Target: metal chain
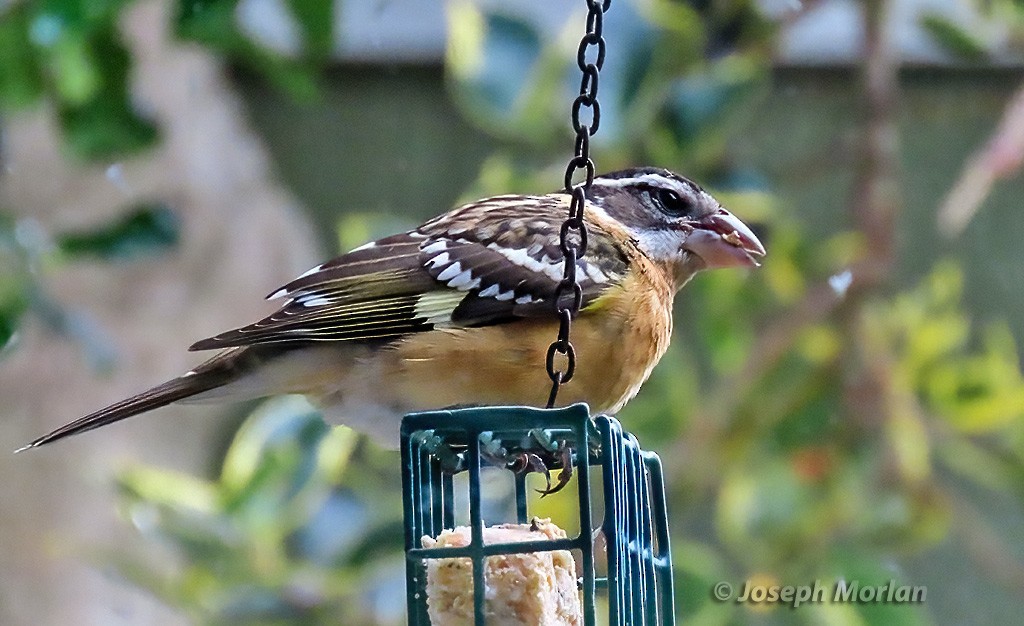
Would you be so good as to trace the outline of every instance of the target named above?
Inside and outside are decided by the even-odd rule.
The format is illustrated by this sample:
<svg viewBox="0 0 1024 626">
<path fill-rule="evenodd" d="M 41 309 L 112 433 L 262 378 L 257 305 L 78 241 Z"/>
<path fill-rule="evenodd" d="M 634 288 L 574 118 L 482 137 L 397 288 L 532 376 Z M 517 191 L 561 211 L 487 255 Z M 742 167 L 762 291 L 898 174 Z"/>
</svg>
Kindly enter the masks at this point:
<svg viewBox="0 0 1024 626">
<path fill-rule="evenodd" d="M 585 33 L 578 47 L 577 63 L 582 75 L 580 90 L 571 107 L 571 122 L 575 132 L 574 153 L 567 166 L 564 181 L 565 192 L 571 196 L 568 218 L 563 222 L 560 232 L 560 246 L 564 259 L 563 277 L 556 288 L 554 297 L 555 307 L 560 323 L 556 340 L 547 348 L 546 369 L 552 384 L 547 404 L 548 409 L 554 406 L 560 386 L 572 380 L 576 367 L 576 353 L 570 341 L 571 322 L 578 314 L 582 305 L 583 293 L 576 276 L 577 262 L 585 254 L 587 246 L 587 231 L 584 219 L 586 192 L 592 184 L 595 174 L 595 166 L 590 156 L 590 138 L 598 131 L 600 120 L 600 108 L 598 100 L 598 78 L 605 59 L 606 43 L 602 35 L 604 13 L 609 9 L 612 0 L 586 0 L 588 8 Z M 565 356 L 565 369 L 557 369 L 555 363 L 556 352 Z M 586 177 L 583 183 L 573 185 L 574 175 L 584 169 Z M 584 108 L 590 109 L 590 122 L 581 121 L 581 114 Z M 596 58 L 588 61 L 588 52 L 592 57 L 596 52 Z M 593 54 L 590 48 L 597 48 Z"/>
</svg>

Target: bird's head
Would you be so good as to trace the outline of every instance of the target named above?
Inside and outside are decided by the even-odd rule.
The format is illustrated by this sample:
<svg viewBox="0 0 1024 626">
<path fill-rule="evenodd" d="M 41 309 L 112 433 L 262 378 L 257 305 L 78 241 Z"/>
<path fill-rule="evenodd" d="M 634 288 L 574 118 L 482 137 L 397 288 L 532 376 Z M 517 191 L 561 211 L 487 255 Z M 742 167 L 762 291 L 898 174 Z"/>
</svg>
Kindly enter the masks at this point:
<svg viewBox="0 0 1024 626">
<path fill-rule="evenodd" d="M 635 168 L 606 174 L 595 178 L 588 192 L 588 200 L 625 227 L 639 247 L 651 260 L 673 266 L 677 275 L 684 280 L 698 270 L 737 266 L 751 267 L 759 265 L 757 259 L 765 255 L 765 250 L 756 236 L 744 223 L 723 208 L 717 200 L 695 183 L 668 170 L 657 168 Z"/>
</svg>

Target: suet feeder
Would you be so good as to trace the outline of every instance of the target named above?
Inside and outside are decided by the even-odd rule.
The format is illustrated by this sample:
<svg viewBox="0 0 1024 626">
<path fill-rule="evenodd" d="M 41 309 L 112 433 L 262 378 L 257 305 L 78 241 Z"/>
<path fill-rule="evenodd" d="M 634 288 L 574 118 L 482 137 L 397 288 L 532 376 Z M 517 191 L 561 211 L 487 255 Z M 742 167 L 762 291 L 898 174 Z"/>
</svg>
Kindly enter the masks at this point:
<svg viewBox="0 0 1024 626">
<path fill-rule="evenodd" d="M 511 407 L 470 408 L 410 414 L 403 419 L 401 439 L 408 614 L 410 626 L 429 626 L 426 566 L 431 559 L 459 559 L 472 565 L 472 625 L 487 625 L 487 597 L 484 562 L 491 556 L 562 550 L 575 554 L 583 625 L 647 626 L 674 624 L 674 591 L 662 466 L 657 454 L 641 450 L 635 437 L 623 431 L 616 419 L 601 415 L 591 418 L 587 405 L 580 404 L 558 409 Z M 550 453 L 550 441 L 569 448 L 579 506 L 579 530 L 575 537 L 512 543 L 484 543 L 481 473 L 498 451 L 507 456 Z M 423 547 L 423 537 L 434 537 L 455 526 L 458 507 L 468 504 L 469 545 L 454 547 Z M 525 474 L 514 473 L 516 522 L 524 525 L 530 521 Z M 468 485 L 456 487 L 455 474 L 468 473 Z M 598 618 L 607 604 L 607 621 Z M 569 489 L 554 497 L 573 497 Z M 606 572 L 597 571 L 605 561 Z M 487 523 L 510 521 L 488 519 Z"/>
</svg>

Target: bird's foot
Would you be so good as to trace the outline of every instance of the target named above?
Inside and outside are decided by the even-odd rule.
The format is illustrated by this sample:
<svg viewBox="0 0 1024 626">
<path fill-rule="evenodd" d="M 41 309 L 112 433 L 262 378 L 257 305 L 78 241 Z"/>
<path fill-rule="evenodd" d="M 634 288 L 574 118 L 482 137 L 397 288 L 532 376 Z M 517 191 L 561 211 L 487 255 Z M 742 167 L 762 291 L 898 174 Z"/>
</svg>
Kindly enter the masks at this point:
<svg viewBox="0 0 1024 626">
<path fill-rule="evenodd" d="M 509 451 L 497 438 L 489 436 L 482 437 L 480 451 L 482 458 L 494 465 L 503 467 L 516 474 L 540 473 L 545 477 L 546 488 L 536 490 L 544 496 L 560 492 L 572 478 L 572 449 L 566 442 L 553 440 L 548 434 L 541 431 L 531 431 L 531 435 L 538 445 Z M 555 483 L 552 485 L 551 472 L 556 469 L 560 470 Z"/>
<path fill-rule="evenodd" d="M 446 441 L 443 437 L 437 434 L 432 430 L 427 430 L 416 434 L 417 441 L 422 448 L 437 459 L 440 463 L 440 468 L 442 472 L 453 475 L 463 471 L 466 466 L 464 452 L 456 452 Z"/>
<path fill-rule="evenodd" d="M 540 446 L 545 478 L 547 485 L 545 489 L 536 491 L 543 496 L 551 495 L 559 492 L 566 486 L 573 476 L 572 457 L 572 450 L 567 441 L 556 438 L 550 430 L 539 428 L 529 430 L 529 436 Z M 552 487 L 550 473 L 554 469 L 560 469 L 556 484 Z"/>
<path fill-rule="evenodd" d="M 556 483 L 552 487 L 551 472 L 554 467 L 549 467 L 550 458 L 547 463 L 539 454 L 532 452 L 520 452 L 503 459 L 504 467 L 516 474 L 527 474 L 531 472 L 542 474 L 546 482 L 546 488 L 535 490 L 543 496 L 552 495 L 562 490 L 571 479 L 573 471 L 571 461 L 572 453 L 570 447 L 566 446 L 560 450 L 558 460 L 551 464 L 555 467 L 561 467 Z"/>
<path fill-rule="evenodd" d="M 573 475 L 572 454 L 572 449 L 567 445 L 563 444 L 558 452 L 559 457 L 558 461 L 561 467 L 561 469 L 557 476 L 557 483 L 552 487 L 550 477 L 550 472 L 545 471 L 545 475 L 547 482 L 547 487 L 543 490 L 537 490 L 542 497 L 555 494 L 562 490 L 570 481 Z"/>
</svg>

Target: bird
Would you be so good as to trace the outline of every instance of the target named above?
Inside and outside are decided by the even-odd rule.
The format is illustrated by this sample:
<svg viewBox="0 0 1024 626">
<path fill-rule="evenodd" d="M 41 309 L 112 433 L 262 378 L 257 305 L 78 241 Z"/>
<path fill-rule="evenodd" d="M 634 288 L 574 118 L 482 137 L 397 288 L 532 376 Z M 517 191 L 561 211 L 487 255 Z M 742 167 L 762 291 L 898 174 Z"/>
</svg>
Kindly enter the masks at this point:
<svg viewBox="0 0 1024 626">
<path fill-rule="evenodd" d="M 373 241 L 316 266 L 266 297 L 283 303 L 277 311 L 254 323 L 194 343 L 189 350 L 218 352 L 185 374 L 63 425 L 21 448 L 34 448 L 177 402 L 251 399 L 281 394 L 304 394 L 320 407 L 327 422 L 345 424 L 395 448 L 401 416 L 411 412 L 460 406 L 545 405 L 551 383 L 544 365 L 548 347 L 557 334 L 556 291 L 564 272 L 559 230 L 569 214 L 571 195 L 564 190 L 540 195 L 499 195 L 462 205 L 411 230 Z M 615 414 L 636 395 L 670 345 L 674 296 L 699 270 L 758 266 L 766 251 L 753 231 L 695 182 L 664 168 L 636 167 L 595 176 L 586 188 L 583 218 L 589 241 L 575 268 L 583 303 L 570 328 L 577 361 L 574 376 L 560 388 L 556 407 L 585 401 L 595 413 Z"/>
</svg>

